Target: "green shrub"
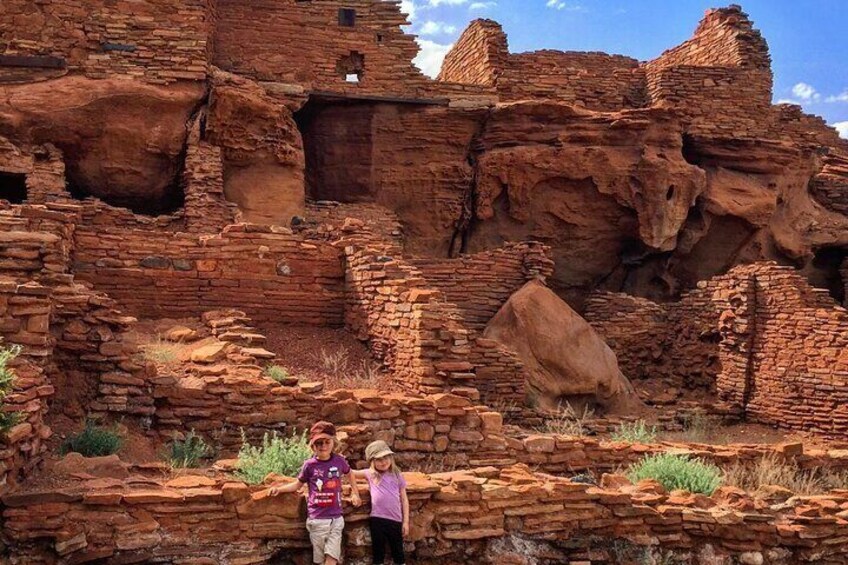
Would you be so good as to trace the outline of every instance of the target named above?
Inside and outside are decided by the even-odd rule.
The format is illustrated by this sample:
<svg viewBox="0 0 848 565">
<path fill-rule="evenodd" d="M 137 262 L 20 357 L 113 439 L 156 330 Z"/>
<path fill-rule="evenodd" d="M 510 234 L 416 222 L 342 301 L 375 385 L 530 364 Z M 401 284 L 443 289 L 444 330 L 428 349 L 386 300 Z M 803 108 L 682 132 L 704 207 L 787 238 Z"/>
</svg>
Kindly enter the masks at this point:
<svg viewBox="0 0 848 565">
<path fill-rule="evenodd" d="M 667 490 L 683 489 L 693 493 L 702 493 L 710 496 L 721 483 L 722 474 L 719 468 L 714 465 L 706 463 L 699 459 L 692 459 L 685 455 L 661 453 L 645 457 L 639 462 L 630 466 L 627 473 L 628 478 L 634 483 L 644 479 L 655 479 Z"/>
<path fill-rule="evenodd" d="M 611 438 L 616 441 L 622 441 L 632 443 L 651 443 L 655 441 L 657 436 L 657 431 L 656 426 L 647 427 L 646 423 L 642 420 L 632 423 L 624 423 L 620 424 L 616 431 L 611 434 Z"/>
<path fill-rule="evenodd" d="M 238 455 L 236 476 L 249 484 L 260 484 L 269 473 L 274 473 L 287 476 L 293 476 L 298 473 L 304 461 L 313 455 L 308 443 L 306 433 L 289 437 L 281 437 L 274 433 L 273 435 L 266 433 L 263 438 L 261 446 L 250 446 L 244 437 L 242 446 Z"/>
<path fill-rule="evenodd" d="M 115 430 L 110 430 L 96 426 L 91 420 L 86 421 L 84 429 L 79 433 L 68 437 L 62 444 L 60 448 L 61 455 L 64 455 L 70 452 L 76 452 L 81 454 L 85 457 L 95 457 L 111 455 L 117 452 L 121 447 L 123 443 L 123 437 Z"/>
<path fill-rule="evenodd" d="M 5 434 L 13 427 L 23 420 L 22 414 L 18 412 L 9 412 L 3 411 L 5 398 L 13 391 L 16 376 L 8 367 L 8 363 L 20 354 L 22 348 L 18 345 L 14 345 L 10 347 L 0 348 L 0 433 Z"/>
<path fill-rule="evenodd" d="M 289 374 L 286 368 L 282 367 L 278 365 L 270 365 L 265 368 L 264 373 L 265 376 L 272 379 L 277 382 L 281 382 L 289 378 Z"/>
<path fill-rule="evenodd" d="M 167 459 L 170 466 L 174 468 L 195 468 L 199 467 L 202 460 L 212 456 L 212 450 L 201 437 L 192 430 L 182 440 L 178 439 L 174 439 L 170 445 L 170 450 Z"/>
</svg>

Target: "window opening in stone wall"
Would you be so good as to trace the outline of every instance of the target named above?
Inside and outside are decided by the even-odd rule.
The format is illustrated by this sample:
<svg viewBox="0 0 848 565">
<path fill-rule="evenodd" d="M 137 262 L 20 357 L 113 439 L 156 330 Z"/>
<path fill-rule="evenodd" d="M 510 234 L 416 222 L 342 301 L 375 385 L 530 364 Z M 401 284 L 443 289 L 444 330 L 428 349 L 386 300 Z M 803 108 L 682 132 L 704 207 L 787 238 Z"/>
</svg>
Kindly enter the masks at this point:
<svg viewBox="0 0 848 565">
<path fill-rule="evenodd" d="M 25 174 L 0 171 L 0 199 L 9 201 L 13 204 L 22 204 L 27 198 L 26 176 Z"/>
<path fill-rule="evenodd" d="M 382 44 L 383 42 L 383 35 L 379 33 L 377 33 L 376 36 L 376 41 L 378 44 Z"/>
<path fill-rule="evenodd" d="M 356 13 L 355 9 L 345 8 L 340 8 L 338 12 L 338 18 L 339 26 L 346 27 L 355 27 Z"/>
<path fill-rule="evenodd" d="M 362 81 L 365 68 L 365 60 L 364 55 L 353 50 L 348 56 L 340 58 L 336 65 L 336 69 L 339 76 L 343 78 L 348 82 L 353 83 L 358 83 Z"/>
</svg>

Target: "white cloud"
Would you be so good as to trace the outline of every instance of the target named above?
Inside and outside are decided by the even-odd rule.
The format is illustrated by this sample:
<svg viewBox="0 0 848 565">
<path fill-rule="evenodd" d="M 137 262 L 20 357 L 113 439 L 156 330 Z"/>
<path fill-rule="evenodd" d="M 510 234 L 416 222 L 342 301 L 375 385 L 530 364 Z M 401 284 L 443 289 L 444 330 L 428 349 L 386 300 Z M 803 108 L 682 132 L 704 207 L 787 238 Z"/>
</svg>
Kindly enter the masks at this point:
<svg viewBox="0 0 848 565">
<path fill-rule="evenodd" d="M 456 26 L 447 24 L 443 22 L 426 21 L 418 32 L 422 35 L 454 34 L 457 30 Z"/>
<path fill-rule="evenodd" d="M 413 0 L 401 0 L 401 4 L 400 7 L 402 12 L 408 14 L 409 20 L 411 21 L 415 18 L 417 6 L 414 4 Z"/>
<path fill-rule="evenodd" d="M 800 102 L 790 99 L 780 99 L 776 101 L 776 104 L 783 104 L 800 105 Z"/>
<path fill-rule="evenodd" d="M 816 102 L 820 100 L 821 96 L 813 86 L 803 82 L 798 82 L 792 89 L 792 94 L 804 102 Z"/>
<path fill-rule="evenodd" d="M 433 7 L 437 7 L 441 5 L 459 5 L 464 4 L 469 0 L 428 0 L 428 5 Z"/>
<path fill-rule="evenodd" d="M 469 11 L 485 10 L 496 5 L 496 2 L 492 1 L 486 1 L 482 2 L 474 2 L 468 6 Z"/>
<path fill-rule="evenodd" d="M 825 101 L 829 103 L 844 102 L 848 102 L 848 89 L 840 94 L 833 96 L 829 96 Z"/>
<path fill-rule="evenodd" d="M 842 121 L 844 122 L 839 122 L 832 124 L 835 129 L 839 132 L 840 136 L 845 139 L 848 139 L 848 121 Z"/>
<path fill-rule="evenodd" d="M 446 55 L 454 45 L 452 44 L 440 44 L 429 40 L 417 38 L 421 50 L 413 62 L 424 74 L 434 78 L 438 75 L 443 61 Z"/>
</svg>

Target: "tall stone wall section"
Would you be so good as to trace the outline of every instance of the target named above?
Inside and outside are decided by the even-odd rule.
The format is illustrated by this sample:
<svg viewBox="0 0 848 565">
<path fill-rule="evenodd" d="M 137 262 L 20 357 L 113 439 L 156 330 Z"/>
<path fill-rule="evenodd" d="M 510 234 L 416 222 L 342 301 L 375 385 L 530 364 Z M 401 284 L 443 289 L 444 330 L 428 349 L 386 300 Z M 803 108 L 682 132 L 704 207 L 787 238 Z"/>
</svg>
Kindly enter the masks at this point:
<svg viewBox="0 0 848 565">
<path fill-rule="evenodd" d="M 116 75 L 135 77 L 154 83 L 164 84 L 180 80 L 205 80 L 214 15 L 209 0 L 142 0 L 131 2 L 113 2 L 105 0 L 52 0 L 36 3 L 25 0 L 6 0 L 0 16 L 0 56 L 16 57 L 16 65 L 0 60 L 0 82 L 50 77 L 69 71 L 82 73 L 91 78 L 103 78 Z"/>
<path fill-rule="evenodd" d="M 770 66 L 771 62 L 766 42 L 738 5 L 727 8 L 708 11 L 692 38 L 644 65 L 647 78 L 647 89 L 651 105 L 676 107 L 686 116 L 693 132 L 732 137 L 749 137 L 763 134 L 769 121 L 773 77 Z"/>
<path fill-rule="evenodd" d="M 756 289 L 756 300 L 751 309 L 755 316 L 755 332 L 753 337 L 752 354 L 754 381 L 746 406 L 746 413 L 750 419 L 788 429 L 805 430 L 840 438 L 848 434 L 848 360 L 844 359 L 848 343 L 848 312 L 833 303 L 825 291 L 813 292 L 804 278 L 790 268 L 773 267 L 756 271 L 752 279 Z"/>
<path fill-rule="evenodd" d="M 509 56 L 507 38 L 500 25 L 496 21 L 485 19 L 478 19 L 471 22 L 446 56 L 442 65 L 438 80 L 443 81 L 494 87 L 507 64 Z"/>
<path fill-rule="evenodd" d="M 515 354 L 491 340 L 484 339 L 480 333 L 467 325 L 459 308 L 448 300 L 441 291 L 429 285 L 421 271 L 399 257 L 398 249 L 348 246 L 345 251 L 347 259 L 348 304 L 346 318 L 348 328 L 362 339 L 367 339 L 374 354 L 385 361 L 395 376 L 397 384 L 409 391 L 427 394 L 450 391 L 497 405 L 508 404 L 521 405 L 524 399 L 525 377 L 522 365 Z"/>
<path fill-rule="evenodd" d="M 413 35 L 405 34 L 400 26 L 407 24 L 406 15 L 400 11 L 398 3 L 379 0 L 355 0 L 347 2 L 306 2 L 294 0 L 218 0 L 218 24 L 215 39 L 214 63 L 223 69 L 260 81 L 294 84 L 309 91 L 327 91 L 355 95 L 380 95 L 393 94 L 411 97 L 427 95 L 430 82 L 411 62 L 419 51 Z M 340 25 L 340 13 L 342 9 L 355 11 L 355 25 L 351 27 Z M 360 74 L 358 83 L 346 83 L 346 74 Z"/>
<path fill-rule="evenodd" d="M 226 226 L 234 223 L 239 216 L 238 205 L 227 201 L 224 189 L 224 165 L 222 149 L 202 139 L 201 132 L 202 117 L 198 117 L 192 125 L 187 141 L 186 154 L 181 180 L 184 196 L 184 212 L 187 231 L 205 233 L 217 233 Z"/>
</svg>

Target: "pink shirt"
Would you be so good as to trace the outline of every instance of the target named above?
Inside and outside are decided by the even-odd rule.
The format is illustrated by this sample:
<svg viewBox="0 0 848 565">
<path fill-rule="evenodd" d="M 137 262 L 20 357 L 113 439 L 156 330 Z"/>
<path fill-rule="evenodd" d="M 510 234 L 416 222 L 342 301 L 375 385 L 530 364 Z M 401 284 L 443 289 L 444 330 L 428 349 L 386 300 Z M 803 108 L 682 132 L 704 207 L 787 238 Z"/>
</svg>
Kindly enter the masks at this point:
<svg viewBox="0 0 848 565">
<path fill-rule="evenodd" d="M 373 481 L 372 470 L 367 470 L 366 477 L 369 485 L 371 502 L 371 516 L 403 523 L 403 516 L 401 496 L 402 491 L 408 485 L 402 475 L 389 472 L 381 473 L 379 483 Z"/>
</svg>

